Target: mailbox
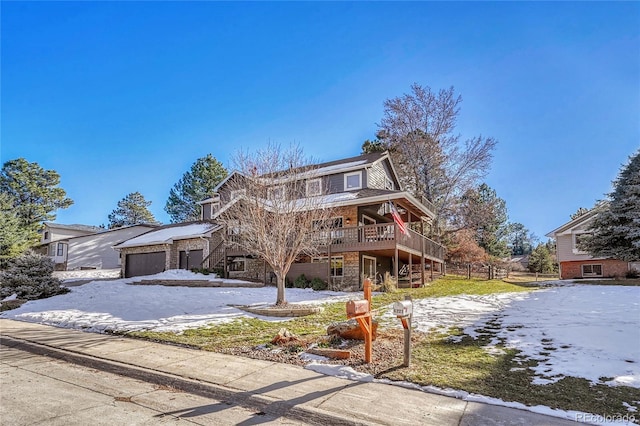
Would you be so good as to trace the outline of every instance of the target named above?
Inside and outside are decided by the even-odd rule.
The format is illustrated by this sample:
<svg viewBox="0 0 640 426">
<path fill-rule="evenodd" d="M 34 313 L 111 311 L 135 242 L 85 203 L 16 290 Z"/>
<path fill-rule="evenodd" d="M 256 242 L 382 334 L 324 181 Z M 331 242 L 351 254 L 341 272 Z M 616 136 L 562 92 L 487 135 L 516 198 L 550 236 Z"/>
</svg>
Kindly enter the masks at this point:
<svg viewBox="0 0 640 426">
<path fill-rule="evenodd" d="M 394 314 L 398 317 L 409 317 L 412 313 L 412 302 L 409 300 L 402 300 L 404 301 L 399 301 L 394 303 L 393 308 Z"/>
<path fill-rule="evenodd" d="M 347 316 L 350 317 L 367 314 L 370 311 L 369 306 L 369 300 L 360 300 L 352 301 L 347 301 L 346 306 Z"/>
</svg>

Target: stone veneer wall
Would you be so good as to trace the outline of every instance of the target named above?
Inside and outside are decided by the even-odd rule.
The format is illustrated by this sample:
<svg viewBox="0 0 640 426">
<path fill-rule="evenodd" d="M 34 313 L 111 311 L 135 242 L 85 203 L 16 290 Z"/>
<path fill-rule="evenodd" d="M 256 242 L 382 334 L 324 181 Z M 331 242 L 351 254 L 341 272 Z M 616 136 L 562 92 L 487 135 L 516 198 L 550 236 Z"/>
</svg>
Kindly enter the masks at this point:
<svg viewBox="0 0 640 426">
<path fill-rule="evenodd" d="M 272 271 L 272 269 L 267 263 L 266 268 L 266 276 L 265 273 L 265 263 L 263 260 L 259 259 L 246 258 L 245 263 L 245 271 L 229 271 L 229 278 L 238 279 L 245 279 L 256 280 L 263 282 L 270 283 L 270 274 Z M 277 284 L 274 278 L 273 285 Z"/>
<path fill-rule="evenodd" d="M 156 245 L 153 245 L 137 247 L 130 247 L 124 248 L 120 250 L 121 262 L 121 274 L 124 278 L 126 269 L 126 254 L 137 254 L 144 253 L 159 252 L 163 251 L 165 252 L 165 270 L 170 269 L 169 257 L 166 254 L 169 250 L 169 245 L 165 244 L 160 244 Z"/>
</svg>

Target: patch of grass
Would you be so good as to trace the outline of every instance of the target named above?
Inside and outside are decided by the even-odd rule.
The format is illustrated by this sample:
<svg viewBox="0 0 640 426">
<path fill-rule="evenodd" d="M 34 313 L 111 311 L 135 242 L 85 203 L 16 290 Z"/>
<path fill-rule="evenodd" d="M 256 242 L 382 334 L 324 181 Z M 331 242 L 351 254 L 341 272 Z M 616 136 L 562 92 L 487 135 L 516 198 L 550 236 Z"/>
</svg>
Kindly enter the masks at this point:
<svg viewBox="0 0 640 426">
<path fill-rule="evenodd" d="M 530 405 L 540 404 L 564 410 L 576 410 L 603 415 L 628 413 L 622 402 L 634 405 L 640 410 L 640 389 L 622 386 L 612 387 L 600 384 L 594 385 L 584 379 L 565 377 L 555 383 L 543 385 L 531 384 L 534 374 L 530 367 L 536 366 L 536 361 L 521 358 L 518 351 L 506 349 L 502 355 L 489 354 L 484 348 L 501 328 L 500 321 L 492 321 L 483 330 L 483 334 L 476 339 L 464 335 L 460 329 L 453 329 L 446 333 L 440 331 L 429 334 L 414 332 L 412 340 L 412 362 L 409 368 L 400 367 L 402 361 L 383 367 L 376 377 L 446 388 L 451 388 Z M 182 334 L 149 332 L 136 332 L 129 335 L 156 341 L 185 345 L 213 351 L 221 351 L 228 348 L 267 345 L 283 326 L 301 338 L 301 342 L 285 350 L 294 351 L 302 350 L 304 344 L 314 342 L 324 347 L 333 344 L 326 336 L 326 327 L 333 322 L 346 320 L 344 302 L 324 304 L 324 310 L 320 313 L 283 322 L 271 322 L 248 318 L 237 319 L 227 323 L 186 331 Z M 530 291 L 531 289 L 497 280 L 490 281 L 451 276 L 438 279 L 425 288 L 404 289 L 372 296 L 373 309 L 380 308 L 402 299 L 407 293 L 414 299 L 469 294 Z M 544 350 L 555 350 L 550 339 L 544 338 L 541 344 Z M 401 355 L 401 343 L 397 354 Z M 451 340 L 452 335 L 459 337 Z"/>
<path fill-rule="evenodd" d="M 622 386 L 612 387 L 601 384 L 594 385 L 585 379 L 565 377 L 554 383 L 543 385 L 531 384 L 535 374 L 529 367 L 536 366 L 536 361 L 530 360 L 521 361 L 517 359 L 519 351 L 506 349 L 504 355 L 497 356 L 488 354 L 482 347 L 488 343 L 486 336 L 475 340 L 465 335 L 460 341 L 453 342 L 440 335 L 430 334 L 414 342 L 411 366 L 382 373 L 377 377 L 400 381 L 408 381 L 421 385 L 432 385 L 444 388 L 451 388 L 530 405 L 544 405 L 554 408 L 566 410 L 575 410 L 603 415 L 625 414 L 628 409 L 621 403 L 626 402 L 640 409 L 640 389 Z"/>
</svg>

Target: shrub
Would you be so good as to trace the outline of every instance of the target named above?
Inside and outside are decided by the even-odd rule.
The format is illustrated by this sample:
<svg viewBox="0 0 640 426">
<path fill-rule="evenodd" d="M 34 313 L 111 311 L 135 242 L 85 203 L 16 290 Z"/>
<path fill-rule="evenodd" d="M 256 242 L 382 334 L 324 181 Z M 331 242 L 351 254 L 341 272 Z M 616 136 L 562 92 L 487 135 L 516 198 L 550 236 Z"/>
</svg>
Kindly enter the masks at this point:
<svg viewBox="0 0 640 426">
<path fill-rule="evenodd" d="M 636 269 L 630 269 L 626 274 L 626 278 L 633 279 L 640 278 L 640 271 L 639 271 Z"/>
<path fill-rule="evenodd" d="M 303 289 L 309 287 L 309 282 L 303 273 L 301 275 L 297 277 L 294 281 L 293 286 L 295 288 L 299 288 Z"/>
<path fill-rule="evenodd" d="M 397 281 L 394 277 L 393 278 L 389 272 L 385 272 L 383 282 L 380 284 L 379 289 L 384 292 L 395 292 L 397 289 Z"/>
<path fill-rule="evenodd" d="M 310 287 L 314 290 L 317 291 L 325 290 L 328 288 L 328 284 L 326 282 L 319 278 L 313 278 L 310 283 Z"/>
<path fill-rule="evenodd" d="M 16 294 L 18 299 L 35 300 L 69 292 L 69 289 L 62 287 L 59 279 L 52 277 L 52 273 L 54 269 L 53 261 L 48 257 L 29 251 L 20 256 L 11 260 L 8 267 L 5 271 L 0 272 L 0 298 L 4 298 Z"/>
</svg>

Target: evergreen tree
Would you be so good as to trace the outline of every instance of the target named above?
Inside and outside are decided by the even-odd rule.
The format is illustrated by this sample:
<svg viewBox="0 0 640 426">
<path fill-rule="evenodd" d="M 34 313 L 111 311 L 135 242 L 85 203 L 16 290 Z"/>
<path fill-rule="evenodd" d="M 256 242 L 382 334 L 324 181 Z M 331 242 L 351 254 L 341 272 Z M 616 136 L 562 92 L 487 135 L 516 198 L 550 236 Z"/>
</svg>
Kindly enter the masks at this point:
<svg viewBox="0 0 640 426">
<path fill-rule="evenodd" d="M 552 273 L 554 270 L 554 261 L 548 246 L 545 244 L 539 244 L 533 251 L 529 257 L 529 262 L 528 267 L 531 272 L 546 273 Z"/>
<path fill-rule="evenodd" d="M 73 204 L 72 200 L 66 197 L 66 193 L 63 189 L 58 187 L 60 180 L 59 174 L 53 170 L 45 170 L 36 163 L 30 163 L 22 158 L 5 162 L 0 175 L 0 192 L 8 194 L 13 200 L 16 213 L 23 225 L 28 226 L 38 225 L 44 221 L 54 220 L 56 216 L 52 212 L 61 208 L 67 208 Z"/>
<path fill-rule="evenodd" d="M 596 257 L 614 258 L 627 261 L 640 261 L 640 150 L 629 159 L 628 165 L 624 166 L 614 184 L 614 190 L 609 196 L 611 200 L 607 203 L 601 203 L 597 208 L 598 212 L 589 228 L 591 235 L 585 238 L 581 244 L 581 248 Z"/>
<path fill-rule="evenodd" d="M 534 234 L 529 231 L 522 223 L 512 223 L 510 226 L 510 233 L 508 237 L 511 254 L 515 256 L 522 255 L 526 255 L 531 253 L 533 249 L 533 245 L 537 238 Z"/>
<path fill-rule="evenodd" d="M 15 257 L 22 253 L 38 239 L 38 233 L 22 226 L 14 208 L 12 199 L 5 193 L 0 193 L 0 269 L 4 264 L 4 260 Z"/>
<path fill-rule="evenodd" d="M 4 298 L 16 294 L 18 299 L 35 300 L 69 292 L 67 288 L 61 286 L 61 281 L 51 276 L 54 269 L 54 265 L 52 260 L 45 256 L 28 251 L 21 255 L 11 260 L 8 267 L 5 271 L 0 272 L 0 298 Z"/>
<path fill-rule="evenodd" d="M 580 217 L 589 211 L 590 210 L 583 207 L 580 207 L 574 214 L 570 215 L 571 220 L 574 220 Z"/>
<path fill-rule="evenodd" d="M 467 191 L 462 198 L 462 203 L 461 212 L 464 219 L 464 224 L 463 228 L 474 230 L 476 240 L 479 246 L 483 248 L 489 256 L 500 259 L 508 256 L 510 251 L 507 242 L 507 238 L 510 232 L 510 226 L 507 215 L 506 202 L 497 195 L 495 190 L 483 183 L 478 188 Z"/>
<path fill-rule="evenodd" d="M 212 195 L 214 188 L 226 177 L 228 173 L 224 166 L 219 162 L 210 154 L 205 157 L 199 158 L 174 186 L 170 191 L 170 194 L 165 206 L 165 210 L 171 218 L 172 223 L 182 222 L 200 219 L 201 211 L 201 206 L 196 203 Z"/>
<path fill-rule="evenodd" d="M 148 209 L 152 202 L 146 201 L 143 195 L 138 192 L 134 192 L 129 194 L 117 204 L 117 208 L 112 211 L 108 216 L 109 224 L 109 229 L 117 228 L 125 226 L 140 224 L 158 224 L 153 215 Z"/>
</svg>

